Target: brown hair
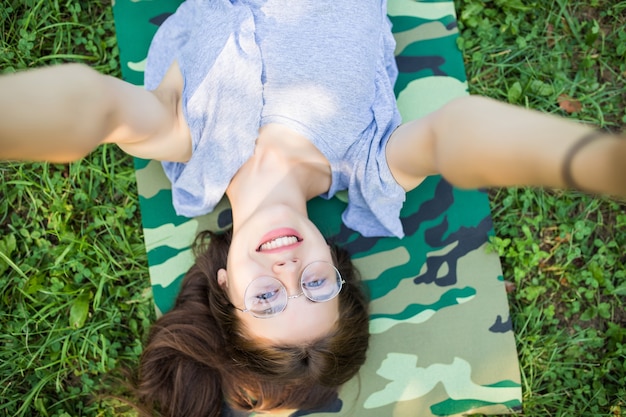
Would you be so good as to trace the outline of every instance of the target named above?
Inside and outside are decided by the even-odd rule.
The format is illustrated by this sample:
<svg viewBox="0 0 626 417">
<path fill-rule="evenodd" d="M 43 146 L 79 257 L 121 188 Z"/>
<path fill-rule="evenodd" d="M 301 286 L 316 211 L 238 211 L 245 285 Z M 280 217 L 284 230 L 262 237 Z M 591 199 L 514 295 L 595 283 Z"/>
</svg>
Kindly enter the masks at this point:
<svg viewBox="0 0 626 417">
<path fill-rule="evenodd" d="M 219 234 L 204 232 L 197 237 L 195 246 L 196 262 L 185 277 L 174 308 L 156 321 L 151 330 L 140 361 L 138 391 L 140 405 L 147 410 L 167 417 L 220 416 L 224 401 L 235 409 L 250 411 L 294 408 L 308 410 L 321 407 L 335 398 L 337 388 L 356 374 L 364 361 L 369 339 L 367 301 L 362 289 L 358 275 L 346 252 L 331 245 L 335 262 L 346 283 L 339 295 L 339 319 L 333 331 L 324 337 L 302 346 L 259 346 L 244 335 L 231 304 L 216 278 L 218 269 L 226 267 L 226 260 L 232 233 Z"/>
</svg>

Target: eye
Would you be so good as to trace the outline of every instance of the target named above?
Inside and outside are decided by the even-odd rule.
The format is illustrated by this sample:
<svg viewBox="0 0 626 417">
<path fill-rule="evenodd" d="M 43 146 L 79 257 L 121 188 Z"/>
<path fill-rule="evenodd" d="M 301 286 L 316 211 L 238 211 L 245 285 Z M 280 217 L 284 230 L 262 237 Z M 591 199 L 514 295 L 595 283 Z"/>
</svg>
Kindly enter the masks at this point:
<svg viewBox="0 0 626 417">
<path fill-rule="evenodd" d="M 303 287 L 306 289 L 316 289 L 321 287 L 325 284 L 326 280 L 324 277 L 320 278 L 315 277 L 303 283 Z"/>
<path fill-rule="evenodd" d="M 260 293 L 259 292 L 256 296 L 255 294 L 255 300 L 258 302 L 268 302 L 276 298 L 278 294 L 280 291 L 280 289 L 273 289 L 273 290 Z"/>
</svg>

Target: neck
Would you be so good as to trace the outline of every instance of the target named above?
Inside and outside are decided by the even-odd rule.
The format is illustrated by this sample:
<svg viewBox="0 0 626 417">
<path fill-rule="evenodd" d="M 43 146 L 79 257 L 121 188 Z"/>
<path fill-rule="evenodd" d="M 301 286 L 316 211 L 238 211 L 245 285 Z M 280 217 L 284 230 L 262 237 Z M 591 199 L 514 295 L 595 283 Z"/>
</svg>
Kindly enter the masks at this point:
<svg viewBox="0 0 626 417">
<path fill-rule="evenodd" d="M 231 204 L 234 230 L 256 211 L 272 205 L 286 205 L 306 215 L 306 201 L 328 191 L 331 181 L 331 174 L 329 162 L 307 139 L 285 127 L 277 125 L 266 125 L 260 129 L 253 156 L 243 165 L 232 179 L 226 192 Z"/>
</svg>

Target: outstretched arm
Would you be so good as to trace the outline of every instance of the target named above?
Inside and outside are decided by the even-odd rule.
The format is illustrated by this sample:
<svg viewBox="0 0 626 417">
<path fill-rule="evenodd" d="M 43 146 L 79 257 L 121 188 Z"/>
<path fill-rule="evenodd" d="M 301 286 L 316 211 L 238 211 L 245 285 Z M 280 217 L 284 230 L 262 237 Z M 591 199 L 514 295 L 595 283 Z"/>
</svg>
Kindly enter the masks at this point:
<svg viewBox="0 0 626 417">
<path fill-rule="evenodd" d="M 45 160 L 53 162 L 67 162 L 81 158 L 102 143 L 115 143 L 131 154 L 141 157 L 180 161 L 188 158 L 185 140 L 180 135 L 181 131 L 176 113 L 177 107 L 174 93 L 157 95 L 110 76 L 102 75 L 87 66 L 76 64 L 69 64 L 38 69 L 0 77 L 0 159 L 29 160 Z"/>
<path fill-rule="evenodd" d="M 573 146 L 593 130 L 583 124 L 498 102 L 484 97 L 472 96 L 455 100 L 425 118 L 407 123 L 398 128 L 387 145 L 387 158 L 394 177 L 408 191 L 420 183 L 426 175 L 440 174 L 454 185 L 465 188 L 524 185 L 563 188 L 567 187 L 563 174 L 563 164 Z M 610 134 L 597 136 L 571 156 L 571 177 L 575 184 L 584 191 L 617 195 L 626 195 L 626 140 Z"/>
</svg>

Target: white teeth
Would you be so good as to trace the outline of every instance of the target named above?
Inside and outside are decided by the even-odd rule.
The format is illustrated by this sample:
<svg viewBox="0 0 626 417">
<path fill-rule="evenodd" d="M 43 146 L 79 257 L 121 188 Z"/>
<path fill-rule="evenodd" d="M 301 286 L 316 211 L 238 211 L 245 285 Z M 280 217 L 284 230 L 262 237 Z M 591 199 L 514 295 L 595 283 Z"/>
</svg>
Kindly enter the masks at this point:
<svg viewBox="0 0 626 417">
<path fill-rule="evenodd" d="M 298 238 L 294 236 L 283 236 L 262 244 L 259 249 L 260 251 L 277 249 L 278 248 L 294 244 L 298 242 Z"/>
</svg>

